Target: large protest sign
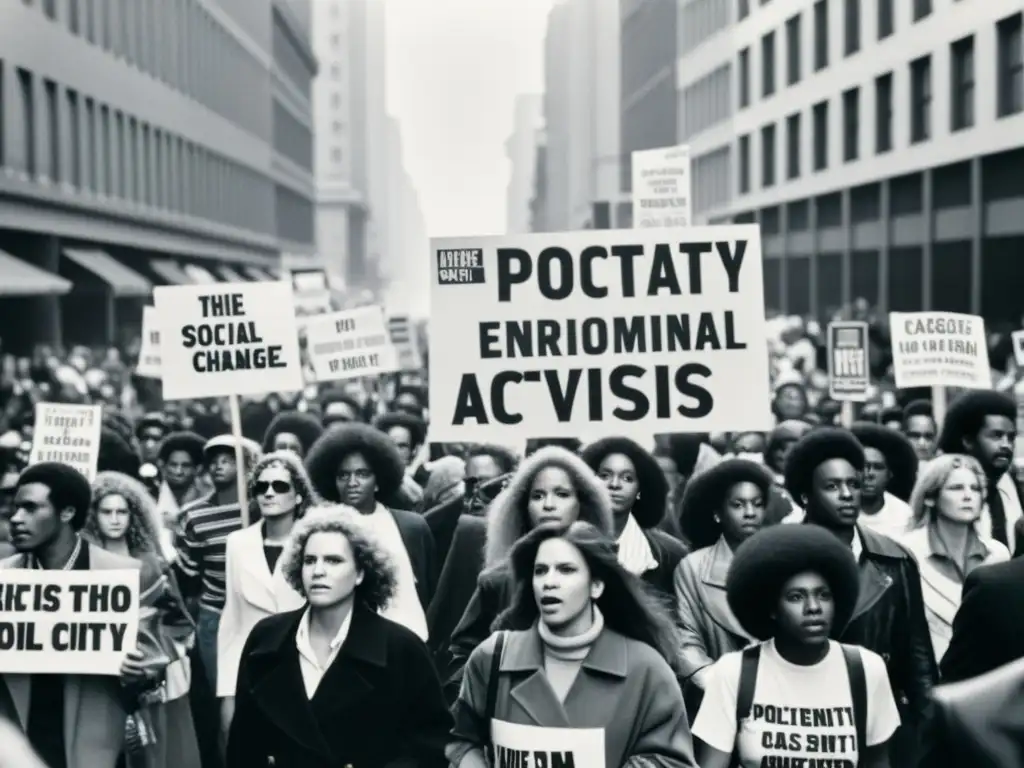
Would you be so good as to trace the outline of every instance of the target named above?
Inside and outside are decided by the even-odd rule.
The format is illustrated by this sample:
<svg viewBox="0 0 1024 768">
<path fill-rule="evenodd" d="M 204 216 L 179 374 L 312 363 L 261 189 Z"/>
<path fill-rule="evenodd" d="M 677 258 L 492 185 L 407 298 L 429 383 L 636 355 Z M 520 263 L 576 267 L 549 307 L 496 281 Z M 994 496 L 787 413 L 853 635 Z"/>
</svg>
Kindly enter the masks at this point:
<svg viewBox="0 0 1024 768">
<path fill-rule="evenodd" d="M 126 654 L 136 649 L 140 609 L 139 570 L 66 570 L 0 569 L 0 673 L 42 674 L 118 675 Z"/>
<path fill-rule="evenodd" d="M 986 389 L 992 387 L 992 377 L 989 365 L 984 319 L 977 316 L 946 312 L 922 312 L 904 313 L 892 312 L 890 316 L 890 331 L 895 379 L 898 388 L 927 387 L 955 387 L 971 389 Z"/>
<path fill-rule="evenodd" d="M 829 324 L 827 330 L 827 349 L 830 398 L 839 401 L 864 401 L 868 400 L 869 376 L 868 328 L 867 322 L 853 321 L 837 321 Z"/>
<path fill-rule="evenodd" d="M 157 320 L 155 307 L 145 306 L 143 310 L 142 334 L 136 373 L 140 376 L 151 378 L 161 378 L 160 337 L 160 332 Z"/>
<path fill-rule="evenodd" d="M 102 422 L 102 407 L 98 405 L 76 405 L 43 402 L 36 404 L 32 447 L 29 460 L 30 464 L 45 462 L 58 462 L 75 468 L 92 483 L 97 473 Z"/>
<path fill-rule="evenodd" d="M 605 768 L 605 734 L 603 728 L 549 728 L 517 724 L 492 718 L 491 725 L 491 738 L 494 750 L 494 766 L 513 766 L 517 768 Z"/>
<path fill-rule="evenodd" d="M 436 342 L 429 359 L 432 441 L 515 443 L 528 436 L 571 437 L 587 432 L 608 434 L 766 430 L 771 428 L 769 381 L 759 230 L 754 224 L 670 230 L 618 230 L 433 240 L 431 336 Z"/>
<path fill-rule="evenodd" d="M 397 351 L 391 342 L 381 306 L 370 306 L 308 318 L 306 322 L 307 350 L 317 381 L 331 381 L 398 371 Z"/>
<path fill-rule="evenodd" d="M 689 145 L 677 146 L 635 151 L 631 152 L 633 227 L 638 228 L 663 227 L 684 227 L 692 224 L 691 164 Z"/>
<path fill-rule="evenodd" d="M 164 398 L 168 400 L 295 391 L 303 388 L 297 329 L 292 300 L 292 286 L 287 280 L 213 285 L 165 286 L 153 289 L 160 334 Z"/>
</svg>

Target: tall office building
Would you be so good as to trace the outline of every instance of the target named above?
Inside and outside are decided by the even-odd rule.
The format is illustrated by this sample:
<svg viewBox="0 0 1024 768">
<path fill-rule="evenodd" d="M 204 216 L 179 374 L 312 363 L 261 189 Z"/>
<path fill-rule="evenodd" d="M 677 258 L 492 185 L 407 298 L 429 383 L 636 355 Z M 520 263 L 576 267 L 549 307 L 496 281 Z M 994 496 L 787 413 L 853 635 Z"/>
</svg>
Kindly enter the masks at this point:
<svg viewBox="0 0 1024 768">
<path fill-rule="evenodd" d="M 715 105 L 712 114 L 701 118 L 699 98 L 690 98 L 689 130 L 682 135 L 695 146 L 695 163 L 721 152 L 729 169 L 728 193 L 723 195 L 720 175 L 694 176 L 694 199 L 700 213 L 710 221 L 759 221 L 764 241 L 767 306 L 825 317 L 830 309 L 861 296 L 885 310 L 940 309 L 984 314 L 990 323 L 1018 321 L 1021 304 L 1015 291 L 1024 239 L 1024 66 L 1021 5 L 1013 0 L 812 0 L 766 4 L 728 0 L 693 0 L 683 5 L 683 19 L 705 19 L 707 29 L 679 61 L 679 71 L 699 72 L 705 97 Z M 715 76 L 719 66 L 731 67 L 733 77 Z M 683 91 L 684 126 L 688 92 Z M 719 54 L 729 48 L 729 62 Z"/>
<path fill-rule="evenodd" d="M 23 0 L 0 3 L 0 320 L 5 350 L 25 350 L 35 341 L 81 343 L 124 341 L 139 329 L 140 308 L 154 284 L 221 281 L 273 276 L 282 250 L 311 251 L 314 246 L 310 83 L 317 72 L 301 0 L 132 0 Z"/>
<path fill-rule="evenodd" d="M 543 166 L 534 182 L 545 185 L 544 208 L 535 219 L 535 224 L 551 231 L 570 230 L 598 226 L 597 217 L 610 218 L 608 212 L 628 209 L 619 186 L 621 170 L 620 129 L 620 31 L 619 0 L 561 0 L 550 13 L 545 41 L 544 97 L 543 101 L 544 141 Z"/>
<path fill-rule="evenodd" d="M 510 176 L 506 194 L 506 230 L 510 235 L 531 232 L 531 201 L 535 192 L 538 147 L 543 134 L 543 97 L 533 94 L 523 94 L 516 98 L 513 116 L 513 130 L 506 142 L 506 155 L 509 161 Z"/>
</svg>

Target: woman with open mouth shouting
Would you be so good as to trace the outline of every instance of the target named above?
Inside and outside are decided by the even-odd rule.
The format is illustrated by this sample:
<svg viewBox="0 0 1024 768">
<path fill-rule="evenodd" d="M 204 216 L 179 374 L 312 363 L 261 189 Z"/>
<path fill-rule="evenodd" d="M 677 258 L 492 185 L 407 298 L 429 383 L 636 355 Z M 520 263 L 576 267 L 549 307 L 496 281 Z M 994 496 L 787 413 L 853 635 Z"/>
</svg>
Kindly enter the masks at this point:
<svg viewBox="0 0 1024 768">
<path fill-rule="evenodd" d="M 533 764 L 558 764 L 555 753 L 562 764 L 614 768 L 695 768 L 685 708 L 672 666 L 676 641 L 673 623 L 649 588 L 620 563 L 613 538 L 588 523 L 576 522 L 566 529 L 548 523 L 533 530 L 515 545 L 510 557 L 514 598 L 495 626 L 499 630 L 472 652 L 454 711 L 455 725 L 445 754 L 454 768 L 485 768 L 489 751 L 494 765 L 506 765 L 507 753 L 526 750 L 534 754 Z M 542 761 L 537 752 L 549 753 Z"/>
<path fill-rule="evenodd" d="M 834 642 L 853 614 L 859 591 L 858 567 L 852 552 L 833 534 L 812 525 L 783 525 L 766 528 L 745 541 L 735 552 L 725 587 L 732 612 L 749 635 L 761 641 L 743 650 L 727 653 L 708 670 L 703 700 L 693 726 L 700 768 L 757 768 L 763 765 L 822 765 L 890 768 L 888 743 L 901 722 L 883 658 L 862 647 Z"/>
</svg>

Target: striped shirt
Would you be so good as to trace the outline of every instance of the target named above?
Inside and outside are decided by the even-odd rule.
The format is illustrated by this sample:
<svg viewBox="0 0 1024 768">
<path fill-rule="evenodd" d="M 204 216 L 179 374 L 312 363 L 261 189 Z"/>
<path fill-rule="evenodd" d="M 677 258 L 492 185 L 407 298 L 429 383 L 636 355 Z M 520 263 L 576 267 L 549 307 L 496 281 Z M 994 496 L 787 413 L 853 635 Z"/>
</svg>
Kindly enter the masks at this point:
<svg viewBox="0 0 1024 768">
<path fill-rule="evenodd" d="M 226 540 L 229 534 L 243 528 L 239 503 L 217 506 L 212 503 L 213 497 L 209 496 L 186 507 L 181 514 L 181 535 L 177 542 L 177 556 L 174 564 L 182 590 L 187 596 L 198 592 L 200 605 L 220 613 L 225 603 Z"/>
</svg>

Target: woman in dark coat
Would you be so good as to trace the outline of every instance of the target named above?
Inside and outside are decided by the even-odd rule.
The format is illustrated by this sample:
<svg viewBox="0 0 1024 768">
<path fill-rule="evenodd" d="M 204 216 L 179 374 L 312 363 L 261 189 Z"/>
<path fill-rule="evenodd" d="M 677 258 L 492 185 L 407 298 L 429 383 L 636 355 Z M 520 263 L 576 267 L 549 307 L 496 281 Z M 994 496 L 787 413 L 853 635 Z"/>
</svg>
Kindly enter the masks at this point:
<svg viewBox="0 0 1024 768">
<path fill-rule="evenodd" d="M 377 615 L 393 597 L 397 584 L 396 570 L 385 550 L 366 529 L 356 511 L 340 505 L 312 510 L 295 526 L 281 565 L 288 582 L 309 601 L 301 609 L 264 618 L 255 626 L 246 642 L 238 675 L 235 714 L 227 741 L 227 768 L 249 768 L 272 765 L 281 768 L 341 768 L 345 766 L 378 766 L 382 768 L 443 768 L 447 763 L 443 755 L 451 720 L 426 646 L 410 630 Z"/>
<path fill-rule="evenodd" d="M 581 456 L 606 487 L 611 501 L 614 527 L 613 533 L 619 547 L 619 558 L 624 567 L 650 585 L 671 604 L 673 592 L 672 580 L 676 567 L 688 551 L 682 543 L 657 527 L 665 514 L 668 483 L 661 467 L 653 456 L 634 441 L 625 437 L 609 437 L 595 441 L 583 449 Z"/>
</svg>

